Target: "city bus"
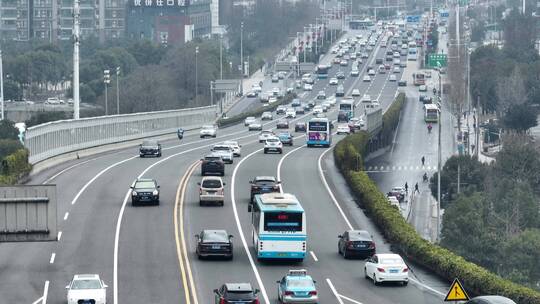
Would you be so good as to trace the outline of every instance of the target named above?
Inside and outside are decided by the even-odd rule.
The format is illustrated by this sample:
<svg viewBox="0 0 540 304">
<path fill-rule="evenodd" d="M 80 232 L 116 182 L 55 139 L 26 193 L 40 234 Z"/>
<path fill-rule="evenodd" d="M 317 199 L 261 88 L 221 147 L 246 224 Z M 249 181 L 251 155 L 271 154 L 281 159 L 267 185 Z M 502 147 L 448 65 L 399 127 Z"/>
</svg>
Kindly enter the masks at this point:
<svg viewBox="0 0 540 304">
<path fill-rule="evenodd" d="M 424 118 L 425 122 L 438 122 L 439 116 L 439 109 L 437 105 L 433 104 L 425 104 L 424 107 Z"/>
<path fill-rule="evenodd" d="M 318 65 L 316 71 L 316 72 L 318 79 L 324 79 L 328 78 L 328 71 L 330 70 L 331 66 L 329 65 Z"/>
<path fill-rule="evenodd" d="M 249 205 L 248 210 L 251 214 L 252 232 L 252 241 L 258 260 L 269 259 L 289 260 L 302 261 L 306 255 L 307 238 L 306 215 L 296 196 L 286 193 L 273 192 L 263 194 L 255 195 L 255 202 Z"/>
<path fill-rule="evenodd" d="M 331 130 L 331 123 L 328 118 L 320 118 L 316 117 L 318 118 L 313 118 L 308 121 L 307 130 L 307 146 L 310 147 L 317 146 L 330 147 L 332 139 Z"/>
<path fill-rule="evenodd" d="M 343 98 L 340 102 L 339 106 L 338 119 L 339 122 L 346 122 L 353 117 L 354 117 L 354 113 L 355 107 L 354 99 L 352 98 L 346 97 L 348 98 Z"/>
<path fill-rule="evenodd" d="M 421 72 L 417 72 L 419 73 L 413 74 L 413 84 L 416 86 L 425 85 L 425 78 L 426 78 L 424 73 Z"/>
</svg>

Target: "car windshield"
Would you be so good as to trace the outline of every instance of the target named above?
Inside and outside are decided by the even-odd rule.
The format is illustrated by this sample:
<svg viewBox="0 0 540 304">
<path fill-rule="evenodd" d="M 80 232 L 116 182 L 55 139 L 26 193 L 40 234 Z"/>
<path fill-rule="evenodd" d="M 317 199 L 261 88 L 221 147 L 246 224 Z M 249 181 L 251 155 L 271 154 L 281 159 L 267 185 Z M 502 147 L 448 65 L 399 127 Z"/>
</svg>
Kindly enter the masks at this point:
<svg viewBox="0 0 540 304">
<path fill-rule="evenodd" d="M 154 188 L 155 186 L 154 182 L 152 181 L 139 181 L 135 183 L 135 188 Z"/>
<path fill-rule="evenodd" d="M 298 288 L 302 288 L 311 287 L 313 286 L 313 282 L 309 280 L 305 279 L 301 280 L 289 280 L 287 285 L 289 286 L 287 287 Z"/>
<path fill-rule="evenodd" d="M 204 233 L 203 231 L 202 241 L 205 242 L 228 242 L 228 236 L 226 232 L 224 231 L 205 231 Z"/>
<path fill-rule="evenodd" d="M 222 184 L 220 180 L 214 179 L 207 179 L 202 182 L 202 187 L 205 188 L 221 188 L 222 186 Z"/>
<path fill-rule="evenodd" d="M 84 289 L 100 289 L 102 288 L 101 283 L 99 280 L 93 279 L 85 279 L 87 280 L 81 279 L 77 279 L 79 280 L 74 280 L 71 286 L 71 289 L 77 289 L 75 290 Z"/>
<path fill-rule="evenodd" d="M 379 260 L 379 264 L 387 265 L 396 264 L 401 264 L 403 263 L 401 259 L 399 258 L 384 258 Z"/>
</svg>

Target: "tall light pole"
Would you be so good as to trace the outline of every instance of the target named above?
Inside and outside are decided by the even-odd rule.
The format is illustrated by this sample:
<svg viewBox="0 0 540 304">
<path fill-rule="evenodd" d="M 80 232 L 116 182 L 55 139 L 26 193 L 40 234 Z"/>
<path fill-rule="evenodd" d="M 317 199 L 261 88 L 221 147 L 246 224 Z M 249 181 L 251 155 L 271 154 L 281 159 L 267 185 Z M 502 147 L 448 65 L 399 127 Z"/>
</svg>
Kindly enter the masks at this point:
<svg viewBox="0 0 540 304">
<path fill-rule="evenodd" d="M 120 104 L 119 99 L 119 81 L 120 71 L 120 67 L 116 67 L 116 94 L 117 110 L 117 114 L 120 114 L 119 107 Z"/>
<path fill-rule="evenodd" d="M 79 37 L 80 31 L 79 32 L 80 20 L 80 5 L 79 0 L 75 0 L 74 5 L 74 21 L 73 36 L 74 40 L 73 65 L 73 90 L 74 112 L 74 119 L 80 119 L 80 107 L 79 84 L 79 45 L 80 41 Z"/>
<path fill-rule="evenodd" d="M 242 20 L 241 24 L 240 39 L 240 45 L 241 43 L 240 50 L 240 66 L 241 72 L 240 91 L 240 95 L 243 95 L 243 86 L 244 70 L 243 51 L 243 30 L 244 24 Z"/>
<path fill-rule="evenodd" d="M 198 105 L 198 58 L 199 48 L 200 47 L 196 46 L 195 51 L 195 83 L 196 81 L 195 88 L 195 104 Z"/>
<path fill-rule="evenodd" d="M 2 60 L 3 62 L 2 56 L 2 52 L 0 49 L 0 93 L 1 111 L 1 120 L 4 120 L 5 118 L 4 105 L 4 98 L 3 79 L 3 65 Z"/>
<path fill-rule="evenodd" d="M 110 82 L 110 70 L 106 69 L 108 70 L 104 70 L 104 77 L 105 95 L 105 115 L 108 115 L 108 85 Z"/>
</svg>

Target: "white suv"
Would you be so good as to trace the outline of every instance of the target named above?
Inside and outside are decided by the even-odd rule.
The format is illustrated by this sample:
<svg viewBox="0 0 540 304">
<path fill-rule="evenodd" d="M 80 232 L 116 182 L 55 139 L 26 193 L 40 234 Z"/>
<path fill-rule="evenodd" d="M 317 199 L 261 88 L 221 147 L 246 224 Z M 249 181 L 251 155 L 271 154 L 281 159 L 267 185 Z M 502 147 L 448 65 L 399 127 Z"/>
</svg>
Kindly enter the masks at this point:
<svg viewBox="0 0 540 304">
<path fill-rule="evenodd" d="M 280 153 L 278 154 L 282 154 L 282 150 L 283 146 L 282 143 L 279 138 L 275 137 L 271 137 L 267 139 L 266 140 L 264 146 L 264 152 L 265 154 L 269 152 L 270 151 L 274 151 Z"/>
</svg>

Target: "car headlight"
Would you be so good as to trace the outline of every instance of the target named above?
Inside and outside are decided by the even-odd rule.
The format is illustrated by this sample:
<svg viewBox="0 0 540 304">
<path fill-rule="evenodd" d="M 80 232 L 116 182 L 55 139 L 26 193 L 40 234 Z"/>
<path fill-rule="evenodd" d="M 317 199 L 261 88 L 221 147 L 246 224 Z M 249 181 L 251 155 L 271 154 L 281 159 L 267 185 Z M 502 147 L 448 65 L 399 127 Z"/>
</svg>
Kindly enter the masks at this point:
<svg viewBox="0 0 540 304">
<path fill-rule="evenodd" d="M 158 195 L 159 194 L 158 190 L 154 190 L 153 193 L 153 195 Z"/>
<path fill-rule="evenodd" d="M 137 192 L 136 191 L 132 191 L 132 196 L 137 196 Z"/>
</svg>

